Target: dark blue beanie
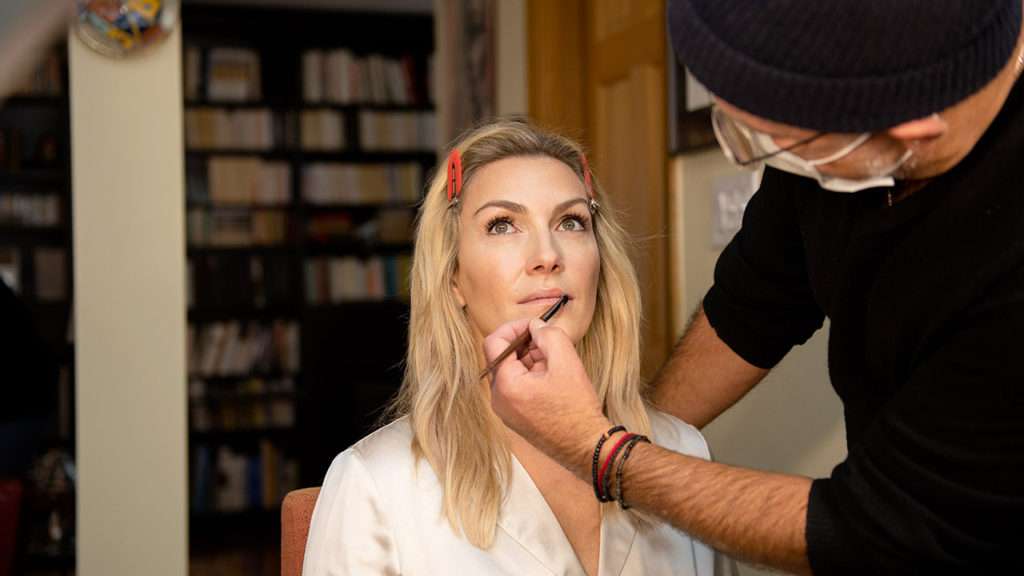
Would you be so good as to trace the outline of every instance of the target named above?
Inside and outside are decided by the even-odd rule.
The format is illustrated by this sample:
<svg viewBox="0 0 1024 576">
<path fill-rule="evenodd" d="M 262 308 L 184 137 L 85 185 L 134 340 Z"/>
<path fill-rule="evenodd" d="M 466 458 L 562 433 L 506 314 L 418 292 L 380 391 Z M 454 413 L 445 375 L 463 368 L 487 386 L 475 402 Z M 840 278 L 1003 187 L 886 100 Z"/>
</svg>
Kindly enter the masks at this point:
<svg viewBox="0 0 1024 576">
<path fill-rule="evenodd" d="M 668 12 L 672 44 L 682 63 L 712 92 L 726 101 L 757 116 L 813 130 L 849 132 L 874 131 L 932 114 L 960 101 L 983 87 L 1006 65 L 1017 42 L 1021 19 L 1021 0 L 670 0 Z"/>
</svg>

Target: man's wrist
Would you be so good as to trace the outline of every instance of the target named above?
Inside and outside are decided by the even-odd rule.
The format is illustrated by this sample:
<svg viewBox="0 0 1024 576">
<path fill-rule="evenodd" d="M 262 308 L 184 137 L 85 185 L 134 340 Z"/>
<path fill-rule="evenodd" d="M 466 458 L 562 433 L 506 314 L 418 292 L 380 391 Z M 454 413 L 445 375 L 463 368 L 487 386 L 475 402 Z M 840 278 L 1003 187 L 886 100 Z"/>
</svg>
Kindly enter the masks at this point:
<svg viewBox="0 0 1024 576">
<path fill-rule="evenodd" d="M 589 483 L 591 481 L 593 461 L 595 448 L 600 439 L 614 425 L 602 416 L 599 420 L 595 420 L 593 424 L 586 427 L 586 432 L 580 435 L 584 442 L 573 451 L 570 470 L 576 475 Z M 603 445 L 601 457 L 605 454 Z"/>
</svg>

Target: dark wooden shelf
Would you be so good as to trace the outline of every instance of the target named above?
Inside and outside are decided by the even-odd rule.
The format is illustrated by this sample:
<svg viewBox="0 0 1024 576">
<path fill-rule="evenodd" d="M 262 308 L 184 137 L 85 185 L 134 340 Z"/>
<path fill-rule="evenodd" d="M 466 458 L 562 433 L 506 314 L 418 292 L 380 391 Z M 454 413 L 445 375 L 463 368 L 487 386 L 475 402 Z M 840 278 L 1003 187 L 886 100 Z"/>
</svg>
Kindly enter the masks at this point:
<svg viewBox="0 0 1024 576">
<path fill-rule="evenodd" d="M 339 150 L 310 150 L 294 148 L 257 149 L 245 148 L 187 148 L 186 155 L 199 158 L 222 156 L 254 156 L 269 160 L 296 160 L 301 163 L 318 162 L 371 163 L 388 163 L 435 162 L 436 154 L 433 150 L 413 149 L 389 150 L 366 150 L 347 147 Z"/>
<path fill-rule="evenodd" d="M 346 112 L 373 111 L 390 112 L 435 112 L 437 107 L 432 103 L 414 103 L 408 104 L 381 102 L 365 102 L 349 103 L 327 102 L 312 102 L 304 101 L 299 103 L 287 102 L 274 102 L 265 100 L 239 101 L 191 99 L 185 102 L 186 108 L 260 109 L 271 109 L 275 111 L 331 109 Z"/>
<path fill-rule="evenodd" d="M 280 541 L 280 508 L 251 508 L 235 511 L 199 510 L 189 509 L 189 531 L 192 553 L 199 556 L 209 553 L 217 553 L 227 550 L 238 548 L 250 549 L 254 546 L 264 549 L 270 546 L 278 545 Z"/>
<path fill-rule="evenodd" d="M 294 153 L 289 150 L 278 148 L 267 149 L 247 148 L 186 148 L 186 155 L 196 157 L 227 156 L 257 156 L 266 159 L 273 159 L 286 160 L 291 159 Z"/>
<path fill-rule="evenodd" d="M 47 107 L 65 109 L 68 103 L 64 95 L 59 94 L 55 95 L 13 95 L 5 99 L 0 99 L 0 105 L 3 109 L 10 108 L 33 107 Z"/>
<path fill-rule="evenodd" d="M 188 321 L 204 323 L 229 321 L 233 320 L 240 321 L 255 321 L 292 320 L 299 316 L 300 311 L 298 305 L 292 304 L 290 305 L 272 305 L 261 308 L 250 306 L 201 306 L 190 308 L 187 314 Z"/>
<path fill-rule="evenodd" d="M 328 151 L 300 150 L 299 153 L 303 162 L 332 162 L 369 163 L 387 163 L 434 162 L 437 154 L 431 150 L 410 149 L 404 150 L 374 150 L 348 149 L 334 152 Z"/>
<path fill-rule="evenodd" d="M 256 379 L 265 380 L 280 380 L 290 378 L 294 379 L 300 376 L 302 372 L 267 371 L 269 372 L 252 372 L 244 374 L 230 375 L 204 375 L 191 373 L 187 375 L 189 380 L 198 380 L 203 381 L 212 386 L 218 386 Z"/>
<path fill-rule="evenodd" d="M 67 550 L 51 554 L 43 552 L 32 552 L 24 554 L 17 566 L 19 570 L 14 573 L 33 574 L 44 574 L 51 575 L 55 573 L 62 574 L 74 574 L 76 567 L 76 558 L 73 551 Z"/>
<path fill-rule="evenodd" d="M 51 170 L 33 168 L 22 170 L 0 170 L 0 186 L 24 188 L 30 192 L 45 186 L 44 191 L 59 193 L 64 192 L 68 179 L 62 168 L 57 167 Z"/>
<path fill-rule="evenodd" d="M 201 431 L 190 428 L 189 437 L 191 443 L 229 443 L 243 441 L 252 441 L 253 439 L 268 438 L 288 439 L 294 436 L 297 431 L 295 427 L 268 427 L 263 428 L 214 429 Z"/>
<path fill-rule="evenodd" d="M 202 521 L 206 520 L 219 522 L 247 521 L 264 519 L 271 517 L 279 521 L 281 511 L 279 507 L 272 508 L 248 508 L 240 510 L 206 510 L 198 511 L 190 508 L 190 517 L 194 520 Z"/>
<path fill-rule="evenodd" d="M 37 244 L 62 246 L 69 241 L 69 230 L 61 226 L 55 227 L 51 226 L 45 227 L 29 227 L 4 223 L 0 223 L 0 240 L 5 241 L 30 241 Z"/>
<path fill-rule="evenodd" d="M 208 254 L 217 255 L 246 254 L 292 253 L 299 251 L 299 246 L 294 243 L 284 243 L 282 244 L 254 245 L 236 246 L 213 246 L 201 245 L 199 246 L 191 245 L 187 247 L 187 255 L 192 256 Z"/>
<path fill-rule="evenodd" d="M 286 102 L 269 101 L 264 99 L 240 101 L 231 100 L 191 99 L 187 99 L 184 104 L 186 109 L 193 108 L 213 108 L 236 109 L 261 109 L 286 110 L 292 108 L 290 104 Z"/>
<path fill-rule="evenodd" d="M 351 103 L 345 104 L 341 103 L 319 102 L 304 102 L 299 105 L 300 109 L 335 109 L 341 111 L 345 111 L 358 112 L 362 111 L 385 112 L 436 112 L 434 104 L 424 103 L 419 104 L 379 103 L 366 102 L 364 103 Z"/>
<path fill-rule="evenodd" d="M 406 202 L 392 201 L 387 202 L 345 203 L 319 204 L 313 204 L 307 203 L 302 206 L 302 209 L 314 214 L 353 211 L 371 211 L 395 209 L 404 209 L 413 210 L 418 209 L 418 201 L 415 203 L 411 201 Z"/>
<path fill-rule="evenodd" d="M 292 203 L 276 204 L 227 204 L 219 203 L 209 200 L 187 199 L 186 206 L 187 209 L 201 209 L 213 211 L 247 211 L 256 212 L 261 211 L 284 212 L 293 212 L 299 208 Z"/>
<path fill-rule="evenodd" d="M 336 311 L 343 312 L 347 309 L 356 308 L 375 307 L 391 308 L 395 307 L 408 308 L 409 304 L 408 300 L 394 297 L 389 298 L 375 299 L 357 299 L 334 302 L 312 303 L 306 305 L 306 310 L 325 312 Z"/>
<path fill-rule="evenodd" d="M 189 398 L 190 403 L 195 405 L 218 404 L 222 404 L 226 403 L 247 405 L 263 403 L 278 400 L 298 400 L 299 395 L 295 392 L 259 392 L 255 393 L 237 392 L 222 392 L 216 391 L 212 392 L 208 390 L 203 396 L 193 396 Z"/>
<path fill-rule="evenodd" d="M 305 248 L 306 256 L 359 255 L 388 255 L 412 253 L 413 243 L 383 243 L 371 241 L 364 241 L 356 239 L 338 238 L 337 239 L 325 240 L 310 239 Z"/>
</svg>

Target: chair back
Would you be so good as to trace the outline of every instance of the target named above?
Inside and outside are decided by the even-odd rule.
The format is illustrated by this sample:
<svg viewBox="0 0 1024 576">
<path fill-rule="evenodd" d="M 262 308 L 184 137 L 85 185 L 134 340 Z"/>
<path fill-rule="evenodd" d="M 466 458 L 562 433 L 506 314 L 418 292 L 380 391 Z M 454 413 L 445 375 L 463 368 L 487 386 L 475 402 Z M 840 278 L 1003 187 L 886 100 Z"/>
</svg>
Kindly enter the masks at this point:
<svg viewBox="0 0 1024 576">
<path fill-rule="evenodd" d="M 305 549 L 312 515 L 320 490 L 319 486 L 291 491 L 283 498 L 281 513 L 281 576 L 301 576 Z"/>
</svg>

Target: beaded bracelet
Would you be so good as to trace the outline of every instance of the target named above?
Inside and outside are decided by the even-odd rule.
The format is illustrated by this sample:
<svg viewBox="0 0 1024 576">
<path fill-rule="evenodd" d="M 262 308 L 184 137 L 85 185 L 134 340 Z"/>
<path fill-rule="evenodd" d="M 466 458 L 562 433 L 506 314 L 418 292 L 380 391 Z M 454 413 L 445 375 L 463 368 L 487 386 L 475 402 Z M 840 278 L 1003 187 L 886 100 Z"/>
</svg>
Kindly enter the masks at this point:
<svg viewBox="0 0 1024 576">
<path fill-rule="evenodd" d="M 623 471 L 626 462 L 636 444 L 643 442 L 650 443 L 649 438 L 643 435 L 634 435 L 625 447 L 615 472 L 615 482 L 616 494 L 613 498 L 618 501 L 621 509 L 626 510 L 630 508 L 623 495 L 622 480 Z"/>
<path fill-rule="evenodd" d="M 620 431 L 625 432 L 626 428 L 621 425 L 617 425 L 605 432 L 597 442 L 593 455 L 592 468 L 592 479 L 595 495 L 600 502 L 605 502 L 612 501 L 608 497 L 601 493 L 599 479 L 599 473 L 598 468 L 601 450 L 605 442 L 615 433 Z"/>
<path fill-rule="evenodd" d="M 605 461 L 599 474 L 599 480 L 601 484 L 602 492 L 605 496 L 607 501 L 615 501 L 611 494 L 611 471 L 612 465 L 619 453 L 625 445 L 638 435 L 626 432 L 613 447 L 608 457 Z"/>
</svg>

